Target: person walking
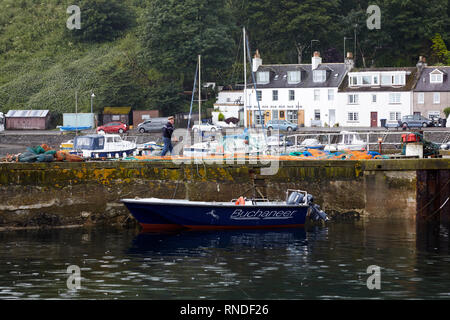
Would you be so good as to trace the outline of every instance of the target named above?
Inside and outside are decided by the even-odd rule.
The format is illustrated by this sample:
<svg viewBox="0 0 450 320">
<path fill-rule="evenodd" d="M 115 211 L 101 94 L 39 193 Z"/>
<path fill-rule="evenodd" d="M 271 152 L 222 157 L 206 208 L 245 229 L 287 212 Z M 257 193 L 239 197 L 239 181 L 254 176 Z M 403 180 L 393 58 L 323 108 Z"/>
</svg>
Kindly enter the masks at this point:
<svg viewBox="0 0 450 320">
<path fill-rule="evenodd" d="M 174 125 L 173 127 L 174 122 L 174 118 L 175 117 L 172 116 L 168 117 L 168 122 L 164 125 L 163 130 L 163 138 L 164 146 L 162 151 L 161 156 L 165 156 L 167 152 L 172 153 L 173 148 L 171 138 L 172 140 L 172 134 L 174 130 Z"/>
</svg>

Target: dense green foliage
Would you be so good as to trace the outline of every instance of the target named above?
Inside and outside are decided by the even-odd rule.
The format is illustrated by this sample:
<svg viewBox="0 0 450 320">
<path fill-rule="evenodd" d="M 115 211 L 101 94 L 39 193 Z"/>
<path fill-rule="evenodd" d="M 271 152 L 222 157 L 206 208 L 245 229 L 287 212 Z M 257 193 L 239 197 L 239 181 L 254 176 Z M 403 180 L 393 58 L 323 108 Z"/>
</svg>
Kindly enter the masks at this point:
<svg viewBox="0 0 450 320">
<path fill-rule="evenodd" d="M 448 1 L 434 0 L 290 0 L 80 0 L 0 0 L 0 111 L 6 112 L 10 109 L 49 109 L 55 113 L 75 112 L 75 92 L 78 92 L 79 111 L 90 111 L 90 94 L 95 92 L 94 111 L 99 112 L 106 106 L 130 106 L 136 109 L 159 109 L 165 115 L 188 110 L 198 54 L 202 55 L 202 81 L 223 85 L 242 83 L 242 26 L 246 27 L 253 53 L 258 47 L 264 63 L 309 63 L 312 51 L 320 51 L 326 62 L 341 62 L 344 54 L 344 37 L 353 38 L 346 41 L 346 51 L 356 51 L 356 63 L 358 67 L 383 66 L 413 66 L 419 55 L 427 56 L 429 64 L 450 64 L 450 56 L 447 47 L 450 40 Z M 377 4 L 381 10 L 381 30 L 369 30 L 366 26 L 367 15 L 366 10 L 369 4 Z M 65 10 L 73 4 L 81 7 L 81 30 L 68 30 L 65 25 L 70 15 Z M 214 92 L 209 92 L 205 106 L 211 106 L 214 100 Z"/>
</svg>

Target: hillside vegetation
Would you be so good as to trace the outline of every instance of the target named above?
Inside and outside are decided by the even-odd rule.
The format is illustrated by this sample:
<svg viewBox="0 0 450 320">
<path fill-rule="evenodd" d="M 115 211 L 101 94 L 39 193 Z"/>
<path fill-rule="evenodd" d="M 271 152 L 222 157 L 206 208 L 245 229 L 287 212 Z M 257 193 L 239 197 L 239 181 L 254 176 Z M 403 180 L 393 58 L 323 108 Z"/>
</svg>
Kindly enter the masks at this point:
<svg viewBox="0 0 450 320">
<path fill-rule="evenodd" d="M 77 1 L 57 0 L 0 0 L 0 111 L 5 112 L 11 109 L 48 109 L 57 114 L 75 111 L 75 92 L 78 92 L 78 111 L 86 112 L 90 111 L 91 93 L 95 92 L 94 111 L 99 112 L 106 106 L 130 106 L 136 109 L 159 109 L 165 115 L 188 109 L 198 53 L 202 55 L 202 80 L 224 85 L 242 82 L 242 26 L 247 27 L 252 51 L 258 48 L 265 63 L 286 63 L 309 62 L 312 51 L 319 50 L 326 62 L 341 62 L 343 55 L 343 36 L 353 37 L 357 22 L 357 66 L 413 66 L 419 55 L 426 55 L 431 63 L 448 64 L 450 57 L 446 45 L 449 40 L 448 1 L 433 0 L 378 0 L 382 13 L 381 30 L 368 30 L 365 24 L 368 1 L 346 0 L 259 0 L 81 0 Z M 81 8 L 81 30 L 70 30 L 65 26 L 70 14 L 65 11 L 73 3 Z M 207 107 L 214 102 L 214 92 L 209 92 Z M 346 47 L 353 51 L 354 40 L 349 40 Z M 313 38 L 321 41 L 315 42 L 309 47 Z"/>
</svg>

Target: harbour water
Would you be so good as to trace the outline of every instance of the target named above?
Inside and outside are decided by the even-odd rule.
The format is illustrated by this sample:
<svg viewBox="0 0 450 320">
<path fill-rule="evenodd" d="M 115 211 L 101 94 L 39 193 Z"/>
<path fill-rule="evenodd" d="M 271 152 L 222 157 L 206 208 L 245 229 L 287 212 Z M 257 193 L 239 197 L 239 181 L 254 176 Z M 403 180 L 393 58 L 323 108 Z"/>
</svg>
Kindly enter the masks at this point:
<svg viewBox="0 0 450 320">
<path fill-rule="evenodd" d="M 335 221 L 324 226 L 295 229 L 261 230 L 257 231 L 247 230 L 205 232 L 186 231 L 174 233 L 160 233 L 142 234 L 136 229 L 105 228 L 13 231 L 0 233 L 0 299 L 206 299 L 443 299 L 450 299 L 450 247 L 447 227 L 442 226 L 434 244 L 426 240 L 417 240 L 415 220 L 362 219 L 357 221 Z M 379 288 L 368 289 L 368 284 L 375 273 L 367 273 L 371 266 L 379 266 Z M 67 269 L 80 271 L 80 283 L 74 281 Z"/>
</svg>

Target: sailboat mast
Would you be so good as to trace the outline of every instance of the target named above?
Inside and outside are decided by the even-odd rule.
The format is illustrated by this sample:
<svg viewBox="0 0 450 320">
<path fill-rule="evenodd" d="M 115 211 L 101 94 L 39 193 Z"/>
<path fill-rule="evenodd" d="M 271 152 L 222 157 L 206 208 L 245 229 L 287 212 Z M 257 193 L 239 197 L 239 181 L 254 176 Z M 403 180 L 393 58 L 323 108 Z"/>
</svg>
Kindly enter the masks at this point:
<svg viewBox="0 0 450 320">
<path fill-rule="evenodd" d="M 199 91 L 198 95 L 199 105 L 199 125 L 201 125 L 201 55 L 198 55 L 198 62 L 199 66 L 198 73 L 198 81 L 199 79 L 198 85 Z"/>
<path fill-rule="evenodd" d="M 246 91 L 247 87 L 246 62 L 246 42 L 245 38 L 246 36 L 245 27 L 243 27 L 243 42 L 244 64 L 244 91 L 243 89 L 244 97 L 244 128 L 246 128 L 248 119 L 247 118 L 247 107 L 246 109 L 247 103 L 247 93 Z"/>
</svg>

